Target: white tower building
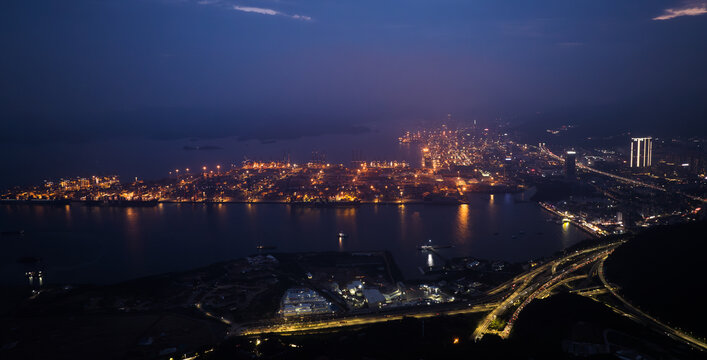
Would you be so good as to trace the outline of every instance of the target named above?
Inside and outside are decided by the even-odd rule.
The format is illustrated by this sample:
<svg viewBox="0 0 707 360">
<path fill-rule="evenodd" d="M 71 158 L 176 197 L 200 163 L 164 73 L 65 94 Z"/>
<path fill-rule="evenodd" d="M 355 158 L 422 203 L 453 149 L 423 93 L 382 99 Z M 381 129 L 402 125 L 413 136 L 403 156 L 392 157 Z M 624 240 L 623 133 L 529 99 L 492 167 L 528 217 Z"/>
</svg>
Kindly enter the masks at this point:
<svg viewBox="0 0 707 360">
<path fill-rule="evenodd" d="M 630 167 L 634 167 L 638 168 L 647 167 L 651 166 L 652 160 L 652 137 L 642 137 L 640 138 L 632 138 L 631 145 Z"/>
</svg>

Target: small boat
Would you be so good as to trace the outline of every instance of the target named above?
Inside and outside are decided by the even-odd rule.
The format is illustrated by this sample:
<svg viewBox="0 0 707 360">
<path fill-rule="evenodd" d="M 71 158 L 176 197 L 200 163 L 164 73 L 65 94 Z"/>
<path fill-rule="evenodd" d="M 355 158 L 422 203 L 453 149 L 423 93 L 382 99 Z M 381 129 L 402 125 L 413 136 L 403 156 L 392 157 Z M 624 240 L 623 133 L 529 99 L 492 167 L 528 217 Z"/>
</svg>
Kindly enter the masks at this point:
<svg viewBox="0 0 707 360">
<path fill-rule="evenodd" d="M 277 248 L 275 247 L 277 246 L 267 245 L 259 245 L 255 247 L 259 250 L 269 250 Z"/>
<path fill-rule="evenodd" d="M 441 249 L 452 248 L 452 246 L 450 245 L 434 245 L 432 244 L 432 240 L 428 240 L 428 243 L 424 245 L 419 246 L 417 249 L 421 251 L 432 251 L 437 249 Z"/>
<path fill-rule="evenodd" d="M 338 232 L 338 237 L 340 238 L 344 238 L 348 237 L 348 235 L 342 232 L 340 232 L 339 234 Z"/>
<path fill-rule="evenodd" d="M 0 236 L 21 236 L 25 234 L 24 230 L 17 230 L 15 231 L 4 231 L 0 232 Z"/>
</svg>

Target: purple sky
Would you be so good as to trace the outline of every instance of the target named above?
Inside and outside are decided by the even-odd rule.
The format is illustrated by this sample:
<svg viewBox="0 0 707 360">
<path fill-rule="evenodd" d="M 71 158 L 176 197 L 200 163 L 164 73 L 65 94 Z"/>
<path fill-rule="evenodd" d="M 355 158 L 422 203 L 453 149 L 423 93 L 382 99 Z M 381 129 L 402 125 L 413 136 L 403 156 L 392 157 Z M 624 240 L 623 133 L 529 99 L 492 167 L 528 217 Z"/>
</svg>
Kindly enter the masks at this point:
<svg viewBox="0 0 707 360">
<path fill-rule="evenodd" d="M 460 121 L 505 119 L 522 123 L 579 123 L 592 130 L 704 134 L 707 130 L 707 1 L 636 1 L 596 0 L 512 1 L 426 0 L 377 1 L 285 0 L 99 0 L 45 1 L 5 0 L 0 5 L 0 119 L 0 144 L 11 150 L 13 145 L 97 142 L 126 138 L 151 139 L 277 138 L 362 132 L 444 118 L 450 112 Z"/>
</svg>

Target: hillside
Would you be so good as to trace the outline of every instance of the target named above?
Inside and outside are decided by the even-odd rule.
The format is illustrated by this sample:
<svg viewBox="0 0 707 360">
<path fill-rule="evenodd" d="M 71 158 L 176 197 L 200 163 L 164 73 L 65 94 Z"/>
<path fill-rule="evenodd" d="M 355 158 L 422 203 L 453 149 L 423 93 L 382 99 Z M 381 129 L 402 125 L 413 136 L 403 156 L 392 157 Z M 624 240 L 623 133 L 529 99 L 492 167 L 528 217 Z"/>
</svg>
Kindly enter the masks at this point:
<svg viewBox="0 0 707 360">
<path fill-rule="evenodd" d="M 616 250 L 606 261 L 606 274 L 609 281 L 621 287 L 621 293 L 636 306 L 672 326 L 690 330 L 703 337 L 707 334 L 707 310 L 704 306 L 707 270 L 704 261 L 707 250 L 707 222 L 700 222 L 653 228 L 637 235 Z"/>
</svg>

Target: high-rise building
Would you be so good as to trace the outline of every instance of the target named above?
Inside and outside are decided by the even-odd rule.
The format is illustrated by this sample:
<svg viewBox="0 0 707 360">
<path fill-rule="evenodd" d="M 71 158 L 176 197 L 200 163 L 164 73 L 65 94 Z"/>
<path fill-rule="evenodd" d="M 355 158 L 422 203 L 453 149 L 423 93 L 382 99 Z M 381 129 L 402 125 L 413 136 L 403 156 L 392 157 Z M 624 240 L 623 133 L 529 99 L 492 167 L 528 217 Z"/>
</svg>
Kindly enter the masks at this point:
<svg viewBox="0 0 707 360">
<path fill-rule="evenodd" d="M 565 174 L 568 179 L 575 179 L 576 177 L 576 152 L 572 150 L 568 150 L 570 151 L 566 151 L 565 158 Z"/>
<path fill-rule="evenodd" d="M 632 138 L 631 144 L 630 163 L 630 167 L 634 167 L 638 168 L 647 167 L 651 166 L 652 160 L 652 137 L 642 137 L 640 138 Z"/>
<path fill-rule="evenodd" d="M 427 169 L 431 169 L 433 168 L 433 164 L 432 159 L 429 148 L 423 148 L 422 151 L 422 168 Z"/>
</svg>

